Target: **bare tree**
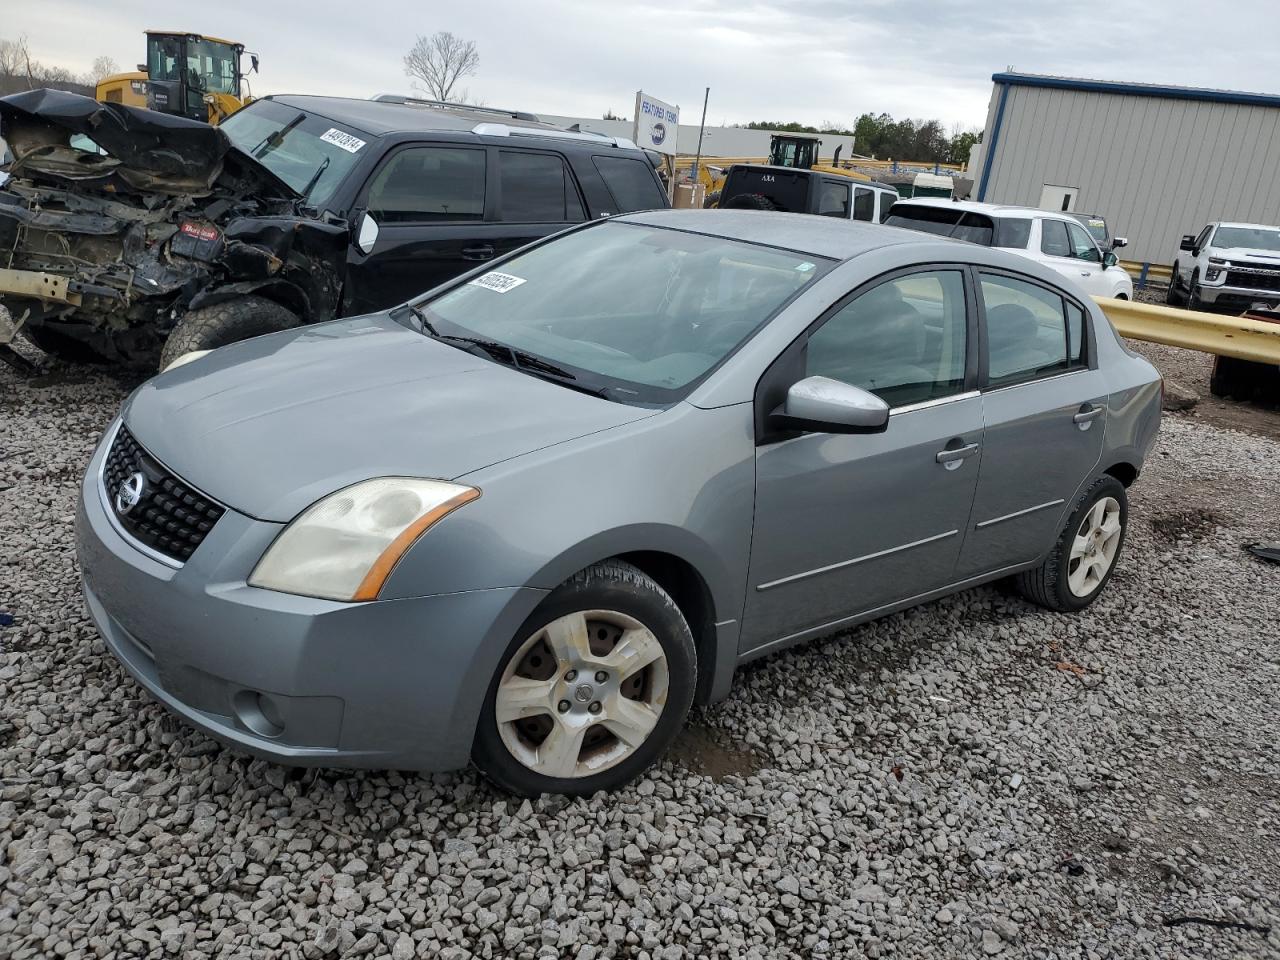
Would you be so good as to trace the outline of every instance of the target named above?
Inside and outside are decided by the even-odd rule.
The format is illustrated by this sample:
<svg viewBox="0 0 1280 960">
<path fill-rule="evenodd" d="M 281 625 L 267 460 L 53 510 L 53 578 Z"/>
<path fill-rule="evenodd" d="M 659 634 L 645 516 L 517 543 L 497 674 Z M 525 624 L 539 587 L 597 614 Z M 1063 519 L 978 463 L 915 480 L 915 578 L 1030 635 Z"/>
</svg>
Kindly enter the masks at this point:
<svg viewBox="0 0 1280 960">
<path fill-rule="evenodd" d="M 88 75 L 88 83 L 97 84 L 106 77 L 119 72 L 119 66 L 116 60 L 105 54 L 94 59 Z"/>
<path fill-rule="evenodd" d="M 428 37 L 419 35 L 410 51 L 403 58 L 405 74 L 414 79 L 432 99 L 443 101 L 466 101 L 467 90 L 457 90 L 457 84 L 463 77 L 475 74 L 480 61 L 475 43 L 442 31 Z"/>
</svg>

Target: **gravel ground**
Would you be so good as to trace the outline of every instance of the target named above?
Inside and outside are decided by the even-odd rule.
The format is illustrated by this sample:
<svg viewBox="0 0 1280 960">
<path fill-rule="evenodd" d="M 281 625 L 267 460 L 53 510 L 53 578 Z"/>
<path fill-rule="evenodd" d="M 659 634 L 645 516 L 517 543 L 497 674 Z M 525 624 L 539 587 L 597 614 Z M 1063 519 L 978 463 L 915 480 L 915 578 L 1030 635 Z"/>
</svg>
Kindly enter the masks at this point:
<svg viewBox="0 0 1280 960">
<path fill-rule="evenodd" d="M 1280 717 L 1280 568 L 1251 559 L 1240 544 L 1279 536 L 1280 442 L 1172 416 L 1133 495 L 1128 545 L 1109 591 L 1081 616 L 1050 615 L 996 589 L 977 589 L 757 663 L 740 672 L 729 701 L 696 714 L 670 759 L 614 797 L 510 801 L 470 771 L 433 777 L 289 770 L 246 759 L 186 728 L 149 700 L 105 651 L 81 608 L 71 530 L 77 483 L 92 446 L 130 385 L 63 366 L 27 382 L 0 364 L 0 608 L 15 618 L 0 634 L 0 957 L 641 957 L 1280 957 Z"/>
</svg>

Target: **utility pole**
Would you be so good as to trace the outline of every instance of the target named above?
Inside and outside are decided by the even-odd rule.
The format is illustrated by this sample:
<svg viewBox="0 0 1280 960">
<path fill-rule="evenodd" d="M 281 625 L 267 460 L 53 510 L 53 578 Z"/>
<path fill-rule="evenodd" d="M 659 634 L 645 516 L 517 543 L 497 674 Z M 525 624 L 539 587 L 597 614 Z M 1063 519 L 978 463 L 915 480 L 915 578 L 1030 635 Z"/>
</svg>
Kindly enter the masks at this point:
<svg viewBox="0 0 1280 960">
<path fill-rule="evenodd" d="M 704 103 L 701 120 L 697 150 L 692 168 L 691 175 L 692 181 L 695 185 L 698 181 L 699 166 L 704 133 L 708 99 L 709 99 L 709 87 L 706 87 L 704 95 Z"/>
</svg>

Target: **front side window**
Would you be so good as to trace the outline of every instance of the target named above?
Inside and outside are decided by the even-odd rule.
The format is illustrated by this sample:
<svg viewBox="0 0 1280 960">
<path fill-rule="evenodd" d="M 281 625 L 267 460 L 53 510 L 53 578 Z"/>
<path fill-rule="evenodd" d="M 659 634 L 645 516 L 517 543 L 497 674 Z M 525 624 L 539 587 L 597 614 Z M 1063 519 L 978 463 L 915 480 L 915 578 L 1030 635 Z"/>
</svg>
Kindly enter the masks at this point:
<svg viewBox="0 0 1280 960">
<path fill-rule="evenodd" d="M 580 222 L 583 218 L 582 207 L 572 180 L 561 157 L 554 154 L 543 154 L 508 151 L 500 151 L 500 171 L 502 219 L 511 222 Z"/>
<path fill-rule="evenodd" d="M 1041 221 L 1041 252 L 1048 256 L 1068 258 L 1072 256 L 1072 251 L 1065 223 L 1061 221 L 1045 219 Z"/>
<path fill-rule="evenodd" d="M 1001 386 L 1055 374 L 1079 367 L 1084 363 L 1084 315 L 1080 309 L 1050 289 L 1011 277 L 982 273 L 980 285 L 985 309 L 988 350 L 988 378 L 991 386 Z"/>
<path fill-rule="evenodd" d="M 880 222 L 883 222 L 888 215 L 890 210 L 898 200 L 898 195 L 886 191 L 880 192 Z"/>
<path fill-rule="evenodd" d="M 875 196 L 872 190 L 865 188 L 857 188 L 855 192 L 854 213 L 854 219 L 869 222 L 874 220 L 874 212 Z"/>
<path fill-rule="evenodd" d="M 870 391 L 894 407 L 955 395 L 964 389 L 967 327 L 963 274 L 955 269 L 911 274 L 885 282 L 858 296 L 835 314 L 809 338 L 806 349 L 806 374 L 829 377 Z"/>
<path fill-rule="evenodd" d="M 484 211 L 486 156 L 483 150 L 434 146 L 406 148 L 394 154 L 374 177 L 369 187 L 367 206 L 368 211 L 378 223 L 467 221 L 482 220 Z"/>
<path fill-rule="evenodd" d="M 436 331 L 445 336 L 482 338 L 534 356 L 543 366 L 524 364 L 528 370 L 626 402 L 673 403 L 748 338 L 791 297 L 831 268 L 822 258 L 722 238 L 608 220 L 565 235 L 521 253 L 489 273 L 454 288 L 421 305 Z M 569 377 L 545 370 L 547 362 Z"/>
<path fill-rule="evenodd" d="M 818 210 L 819 215 L 848 219 L 849 215 L 849 199 L 850 193 L 849 186 L 824 180 L 820 182 L 820 192 Z"/>
<path fill-rule="evenodd" d="M 1072 249 L 1072 256 L 1077 259 L 1100 264 L 1102 257 L 1096 245 L 1087 231 L 1081 226 L 1072 223 L 1066 224 Z"/>
<path fill-rule="evenodd" d="M 604 181 L 617 206 L 618 213 L 661 208 L 666 206 L 666 198 L 655 179 L 652 167 L 644 161 L 626 157 L 595 156 L 591 160 Z"/>
</svg>

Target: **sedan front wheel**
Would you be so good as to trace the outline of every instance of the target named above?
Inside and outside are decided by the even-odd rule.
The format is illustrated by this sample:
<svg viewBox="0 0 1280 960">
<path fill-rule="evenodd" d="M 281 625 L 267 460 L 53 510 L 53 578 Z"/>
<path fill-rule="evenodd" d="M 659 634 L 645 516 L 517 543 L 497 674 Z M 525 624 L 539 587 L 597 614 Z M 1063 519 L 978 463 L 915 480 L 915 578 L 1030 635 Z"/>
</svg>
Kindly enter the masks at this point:
<svg viewBox="0 0 1280 960">
<path fill-rule="evenodd" d="M 673 600 L 657 583 L 629 563 L 611 561 L 590 567 L 553 591 L 521 630 L 490 687 L 473 752 L 477 765 L 499 785 L 517 794 L 559 793 L 581 795 L 620 787 L 651 765 L 680 730 L 692 700 L 696 679 L 696 661 L 690 628 Z"/>
</svg>

